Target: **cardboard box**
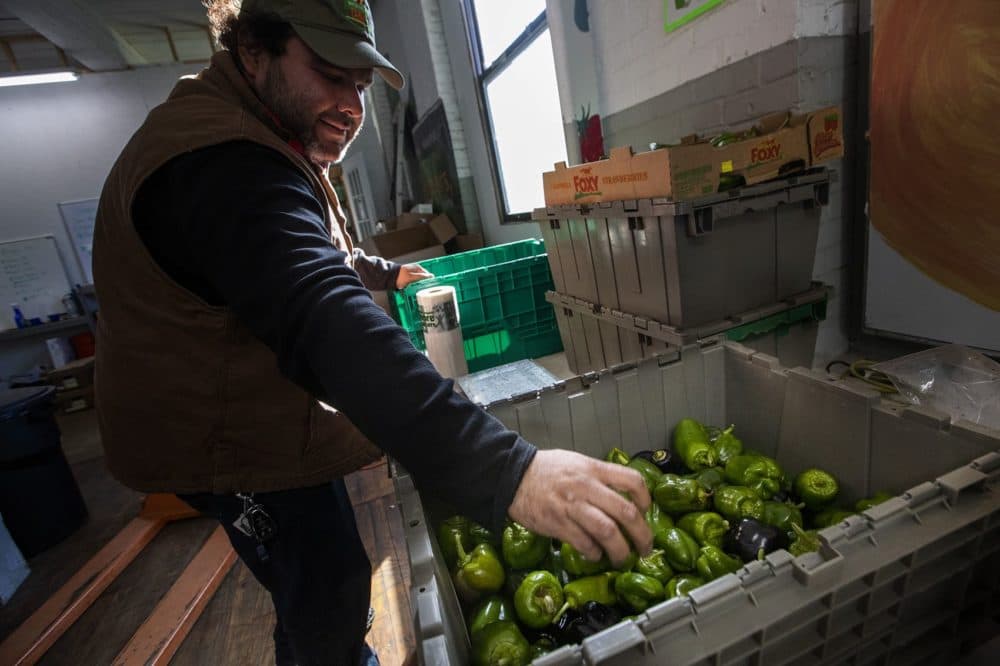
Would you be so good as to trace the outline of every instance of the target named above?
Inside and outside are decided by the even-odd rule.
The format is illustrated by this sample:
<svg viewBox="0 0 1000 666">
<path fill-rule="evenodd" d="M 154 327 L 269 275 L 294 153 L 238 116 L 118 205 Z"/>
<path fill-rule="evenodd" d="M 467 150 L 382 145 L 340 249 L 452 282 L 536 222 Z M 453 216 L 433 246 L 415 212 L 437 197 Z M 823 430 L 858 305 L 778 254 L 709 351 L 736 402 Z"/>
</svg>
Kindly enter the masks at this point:
<svg viewBox="0 0 1000 666">
<path fill-rule="evenodd" d="M 361 242 L 361 246 L 366 253 L 403 263 L 442 256 L 446 253 L 444 245 L 458 234 L 457 229 L 446 215 L 439 215 L 425 223 L 421 223 L 372 236 Z"/>
<path fill-rule="evenodd" d="M 56 394 L 55 403 L 56 407 L 60 412 L 68 414 L 87 409 L 93 408 L 95 404 L 94 386 L 91 386 L 63 391 Z"/>
<path fill-rule="evenodd" d="M 458 234 L 448 245 L 448 249 L 449 253 L 457 253 L 481 249 L 484 247 L 484 239 L 482 235 L 478 234 Z"/>
<path fill-rule="evenodd" d="M 59 391 L 83 388 L 93 384 L 94 368 L 94 356 L 69 362 L 60 368 L 48 372 L 45 378 L 48 383 L 56 387 Z"/>
<path fill-rule="evenodd" d="M 677 145 L 636 154 L 628 146 L 611 149 L 609 159 L 568 167 L 563 163 L 555 164 L 555 170 L 542 174 L 546 205 L 584 204 L 627 199 L 668 198 L 676 201 L 692 199 L 716 192 L 722 175 L 742 176 L 748 185 L 779 177 L 843 155 L 842 115 L 839 107 L 829 107 L 811 113 L 794 115 L 788 112 L 765 116 L 755 126 L 755 135 L 714 147 L 707 138 L 689 137 Z"/>
</svg>

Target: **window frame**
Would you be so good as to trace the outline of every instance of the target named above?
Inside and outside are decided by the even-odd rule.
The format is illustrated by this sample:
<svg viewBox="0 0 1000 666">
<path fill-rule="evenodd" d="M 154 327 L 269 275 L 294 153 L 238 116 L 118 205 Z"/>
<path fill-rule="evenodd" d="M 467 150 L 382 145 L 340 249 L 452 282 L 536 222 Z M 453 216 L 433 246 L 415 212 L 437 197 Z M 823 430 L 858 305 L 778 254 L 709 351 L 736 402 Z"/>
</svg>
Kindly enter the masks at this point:
<svg viewBox="0 0 1000 666">
<path fill-rule="evenodd" d="M 476 90 L 479 114 L 487 141 L 487 149 L 490 159 L 490 171 L 497 197 L 498 210 L 501 224 L 511 224 L 531 221 L 532 211 L 522 212 L 508 212 L 506 192 L 502 175 L 502 167 L 499 161 L 494 127 L 486 93 L 487 85 L 509 67 L 534 41 L 548 30 L 547 15 L 545 9 L 534 19 L 526 27 L 489 66 L 485 66 L 478 23 L 473 0 L 461 0 L 466 21 L 467 37 L 472 58 L 473 72 L 477 83 Z"/>
</svg>

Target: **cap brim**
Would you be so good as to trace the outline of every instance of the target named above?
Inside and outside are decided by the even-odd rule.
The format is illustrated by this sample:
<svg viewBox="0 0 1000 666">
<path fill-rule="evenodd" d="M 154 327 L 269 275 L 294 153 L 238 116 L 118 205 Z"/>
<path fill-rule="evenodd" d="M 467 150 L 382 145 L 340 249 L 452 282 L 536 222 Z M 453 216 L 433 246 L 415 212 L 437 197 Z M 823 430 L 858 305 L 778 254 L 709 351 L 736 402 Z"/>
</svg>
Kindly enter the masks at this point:
<svg viewBox="0 0 1000 666">
<path fill-rule="evenodd" d="M 388 59 L 381 54 L 368 42 L 352 34 L 341 31 L 319 29 L 292 22 L 292 26 L 300 37 L 315 53 L 328 62 L 339 67 L 352 68 L 374 68 L 388 84 L 399 91 L 404 85 L 404 78 Z"/>
</svg>

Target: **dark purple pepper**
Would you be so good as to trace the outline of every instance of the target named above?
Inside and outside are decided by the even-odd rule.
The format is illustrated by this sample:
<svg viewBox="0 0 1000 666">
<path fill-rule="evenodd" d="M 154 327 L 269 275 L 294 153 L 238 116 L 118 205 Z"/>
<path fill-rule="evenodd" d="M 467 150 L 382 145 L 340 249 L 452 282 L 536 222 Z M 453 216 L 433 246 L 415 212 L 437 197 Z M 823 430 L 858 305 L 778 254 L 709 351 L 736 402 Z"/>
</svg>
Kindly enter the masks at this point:
<svg viewBox="0 0 1000 666">
<path fill-rule="evenodd" d="M 780 529 L 762 523 L 753 519 L 746 518 L 740 521 L 727 532 L 724 541 L 724 550 L 740 557 L 743 562 L 749 562 L 760 559 L 774 551 L 788 546 L 788 538 Z"/>
<path fill-rule="evenodd" d="M 613 607 L 594 601 L 588 601 L 580 610 L 569 608 L 556 620 L 555 629 L 560 644 L 574 644 L 582 642 L 584 639 L 620 622 L 623 616 L 620 611 Z"/>
<path fill-rule="evenodd" d="M 660 471 L 665 473 L 673 471 L 676 465 L 672 462 L 672 457 L 670 451 L 666 449 L 659 449 L 657 450 L 644 450 L 635 454 L 632 458 L 640 458 L 649 461 L 658 467 Z"/>
</svg>

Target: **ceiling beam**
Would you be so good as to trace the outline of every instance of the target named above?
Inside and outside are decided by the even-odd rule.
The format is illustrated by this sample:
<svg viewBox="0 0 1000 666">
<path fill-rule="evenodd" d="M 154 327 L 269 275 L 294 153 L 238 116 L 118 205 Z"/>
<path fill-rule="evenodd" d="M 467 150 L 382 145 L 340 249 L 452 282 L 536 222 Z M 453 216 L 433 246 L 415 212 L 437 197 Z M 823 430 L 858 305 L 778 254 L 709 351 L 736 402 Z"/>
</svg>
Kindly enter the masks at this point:
<svg viewBox="0 0 1000 666">
<path fill-rule="evenodd" d="M 0 0 L 7 10 L 92 71 L 125 69 L 131 64 L 122 52 L 115 34 L 100 17 L 78 0 Z"/>
</svg>

